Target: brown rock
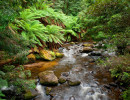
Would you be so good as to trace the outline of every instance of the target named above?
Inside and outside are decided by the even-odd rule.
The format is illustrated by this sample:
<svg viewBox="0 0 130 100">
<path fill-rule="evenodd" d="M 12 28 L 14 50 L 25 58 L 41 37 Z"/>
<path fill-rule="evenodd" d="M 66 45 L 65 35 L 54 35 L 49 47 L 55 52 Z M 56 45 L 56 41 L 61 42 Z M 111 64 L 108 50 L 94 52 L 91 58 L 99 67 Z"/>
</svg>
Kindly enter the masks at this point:
<svg viewBox="0 0 130 100">
<path fill-rule="evenodd" d="M 84 47 L 82 52 L 84 53 L 88 53 L 93 51 L 94 50 L 90 47 Z"/>
<path fill-rule="evenodd" d="M 38 75 L 40 79 L 40 83 L 47 86 L 54 86 L 58 84 L 58 78 L 55 76 L 53 71 L 46 71 L 39 73 L 39 75 Z"/>
<path fill-rule="evenodd" d="M 65 83 L 67 78 L 64 76 L 60 76 L 59 81 L 60 85 L 61 84 Z"/>
</svg>

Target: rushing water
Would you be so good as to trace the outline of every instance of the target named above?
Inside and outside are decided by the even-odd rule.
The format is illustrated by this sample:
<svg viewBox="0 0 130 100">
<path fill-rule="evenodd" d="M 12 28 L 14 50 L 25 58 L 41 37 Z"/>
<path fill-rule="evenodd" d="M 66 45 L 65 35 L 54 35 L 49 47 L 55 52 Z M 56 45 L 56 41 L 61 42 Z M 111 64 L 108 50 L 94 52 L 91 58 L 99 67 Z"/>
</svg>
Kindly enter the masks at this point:
<svg viewBox="0 0 130 100">
<path fill-rule="evenodd" d="M 56 67 L 52 67 L 45 70 L 53 70 L 56 76 L 59 77 L 60 77 L 61 73 L 66 72 L 70 73 L 69 74 L 69 77 L 77 80 L 81 81 L 81 84 L 78 86 L 71 87 L 67 85 L 67 81 L 65 84 L 59 84 L 58 86 L 54 87 L 52 87 L 52 92 L 50 93 L 56 95 L 53 97 L 47 96 L 45 93 L 45 87 L 41 85 L 38 83 L 36 88 L 41 95 L 40 95 L 34 99 L 37 100 L 119 100 L 119 89 L 114 87 L 111 88 L 111 90 L 109 89 L 104 88 L 104 84 L 108 84 L 114 81 L 110 78 L 110 74 L 109 73 L 105 71 L 101 72 L 99 69 L 99 66 L 95 65 L 94 61 L 93 63 L 92 61 L 92 57 L 88 56 L 88 54 L 86 53 L 79 53 L 81 52 L 83 48 L 82 43 L 79 44 L 70 46 L 62 48 L 62 51 L 64 54 L 66 56 L 60 59 L 55 61 L 59 63 L 55 65 L 52 65 Z M 37 73 L 41 72 L 41 70 L 38 72 Z M 51 62 L 50 63 L 51 65 Z M 36 73 L 35 74 L 36 76 Z"/>
</svg>

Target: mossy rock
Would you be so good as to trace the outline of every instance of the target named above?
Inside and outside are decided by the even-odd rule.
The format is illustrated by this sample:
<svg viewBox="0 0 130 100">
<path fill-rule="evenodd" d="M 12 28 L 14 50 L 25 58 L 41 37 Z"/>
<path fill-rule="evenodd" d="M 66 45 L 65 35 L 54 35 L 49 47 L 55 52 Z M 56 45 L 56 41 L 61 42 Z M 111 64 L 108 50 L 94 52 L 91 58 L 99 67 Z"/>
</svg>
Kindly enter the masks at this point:
<svg viewBox="0 0 130 100">
<path fill-rule="evenodd" d="M 39 51 L 38 47 L 34 47 L 34 52 L 39 53 Z"/>
<path fill-rule="evenodd" d="M 58 79 L 55 75 L 53 71 L 45 71 L 38 74 L 38 75 L 40 79 L 40 83 L 43 85 L 48 86 L 53 86 L 58 85 Z"/>
<path fill-rule="evenodd" d="M 26 100 L 30 100 L 37 96 L 37 94 L 34 94 L 29 90 L 25 92 L 27 93 L 24 94 L 24 99 Z"/>
<path fill-rule="evenodd" d="M 66 77 L 62 76 L 61 76 L 58 81 L 59 81 L 60 84 L 62 84 L 66 82 Z"/>
<path fill-rule="evenodd" d="M 36 58 L 34 54 L 29 54 L 27 57 L 30 63 L 31 62 L 35 62 L 36 60 Z"/>
<path fill-rule="evenodd" d="M 93 44 L 83 44 L 84 47 L 93 47 Z"/>
<path fill-rule="evenodd" d="M 55 54 L 57 58 L 61 58 L 65 55 L 64 54 L 57 52 Z"/>
<path fill-rule="evenodd" d="M 46 87 L 45 89 L 46 91 L 46 95 L 49 95 L 50 91 L 51 93 L 52 88 L 50 87 Z"/>
<path fill-rule="evenodd" d="M 75 42 L 70 42 L 70 44 L 75 44 Z"/>
<path fill-rule="evenodd" d="M 82 52 L 84 53 L 88 53 L 93 51 L 94 50 L 90 47 L 84 47 Z"/>
<path fill-rule="evenodd" d="M 41 50 L 40 53 L 40 57 L 44 59 L 44 60 L 51 61 L 55 59 L 56 57 L 55 58 L 55 53 L 51 51 L 47 50 Z"/>
<path fill-rule="evenodd" d="M 73 80 L 68 80 L 69 87 L 70 86 L 77 86 L 81 84 L 81 82 L 77 80 L 75 80 L 71 79 Z"/>
</svg>

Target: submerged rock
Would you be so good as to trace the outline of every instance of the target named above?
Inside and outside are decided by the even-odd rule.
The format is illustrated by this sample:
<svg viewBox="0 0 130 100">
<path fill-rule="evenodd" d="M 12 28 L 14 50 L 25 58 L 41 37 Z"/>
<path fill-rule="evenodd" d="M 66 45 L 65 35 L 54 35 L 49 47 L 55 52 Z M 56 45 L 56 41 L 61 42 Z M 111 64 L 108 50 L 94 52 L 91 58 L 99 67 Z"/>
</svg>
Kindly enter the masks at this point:
<svg viewBox="0 0 130 100">
<path fill-rule="evenodd" d="M 61 84 L 65 83 L 67 78 L 64 76 L 60 76 L 59 81 L 60 85 Z"/>
<path fill-rule="evenodd" d="M 55 58 L 55 53 L 51 51 L 47 50 L 41 50 L 40 53 L 40 57 L 44 59 L 45 60 L 51 61 L 55 59 L 56 57 Z"/>
<path fill-rule="evenodd" d="M 68 85 L 71 86 L 77 86 L 81 84 L 81 82 L 77 80 L 71 79 L 68 80 Z"/>
<path fill-rule="evenodd" d="M 46 87 L 45 89 L 46 91 L 46 95 L 49 95 L 50 91 L 51 93 L 52 88 L 50 87 Z"/>
<path fill-rule="evenodd" d="M 38 74 L 38 75 L 40 79 L 40 83 L 47 86 L 54 86 L 58 84 L 58 78 L 55 76 L 53 71 L 45 71 Z"/>
<path fill-rule="evenodd" d="M 64 72 L 60 75 L 67 77 L 69 76 L 69 72 Z"/>
</svg>

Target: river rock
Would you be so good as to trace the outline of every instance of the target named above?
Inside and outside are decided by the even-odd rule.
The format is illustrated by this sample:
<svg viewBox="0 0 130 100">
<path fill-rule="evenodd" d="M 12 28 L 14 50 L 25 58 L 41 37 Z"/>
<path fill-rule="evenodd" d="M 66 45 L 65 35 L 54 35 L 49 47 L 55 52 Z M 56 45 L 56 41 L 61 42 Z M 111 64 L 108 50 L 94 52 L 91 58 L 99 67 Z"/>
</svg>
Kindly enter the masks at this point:
<svg viewBox="0 0 130 100">
<path fill-rule="evenodd" d="M 39 94 L 35 92 L 32 92 L 29 90 L 25 92 L 27 93 L 24 94 L 24 100 L 30 100 L 37 96 Z"/>
<path fill-rule="evenodd" d="M 81 71 L 82 70 L 83 70 L 82 66 L 77 66 L 79 67 L 74 67 L 72 70 L 72 71 L 77 72 Z"/>
<path fill-rule="evenodd" d="M 70 44 L 75 44 L 75 42 L 70 42 Z"/>
<path fill-rule="evenodd" d="M 68 81 L 68 85 L 71 86 L 77 86 L 81 84 L 82 83 L 78 80 L 73 79 L 69 79 Z"/>
<path fill-rule="evenodd" d="M 60 74 L 63 76 L 68 77 L 69 76 L 69 72 L 64 72 Z"/>
<path fill-rule="evenodd" d="M 55 53 L 51 51 L 47 50 L 41 50 L 39 54 L 41 55 L 39 56 L 45 60 L 51 61 L 55 59 L 56 57 L 55 58 Z"/>
<path fill-rule="evenodd" d="M 94 50 L 90 47 L 84 47 L 82 52 L 84 53 L 88 53 L 93 51 Z"/>
<path fill-rule="evenodd" d="M 104 86 L 106 89 L 110 89 L 111 88 L 110 85 L 105 84 Z"/>
<path fill-rule="evenodd" d="M 54 86 L 58 84 L 58 78 L 55 76 L 53 71 L 45 71 L 38 74 L 38 75 L 40 79 L 40 83 L 47 86 Z"/>
<path fill-rule="evenodd" d="M 92 44 L 83 44 L 84 47 L 94 47 L 94 45 Z"/>
<path fill-rule="evenodd" d="M 56 52 L 57 53 L 55 53 L 57 58 L 61 58 L 65 55 L 64 54 Z"/>
<path fill-rule="evenodd" d="M 117 87 L 117 84 L 113 82 L 109 83 L 110 86 Z"/>
<path fill-rule="evenodd" d="M 71 100 L 76 100 L 74 96 L 72 96 L 68 99 Z"/>
<path fill-rule="evenodd" d="M 59 80 L 58 80 L 60 84 L 61 84 L 65 83 L 67 78 L 64 76 L 60 76 Z"/>
<path fill-rule="evenodd" d="M 50 87 L 46 87 L 45 89 L 46 91 L 46 95 L 49 95 L 50 91 L 51 93 L 52 88 Z"/>
<path fill-rule="evenodd" d="M 30 63 L 31 62 L 35 62 L 36 60 L 36 58 L 34 54 L 29 54 L 27 57 Z"/>
</svg>

